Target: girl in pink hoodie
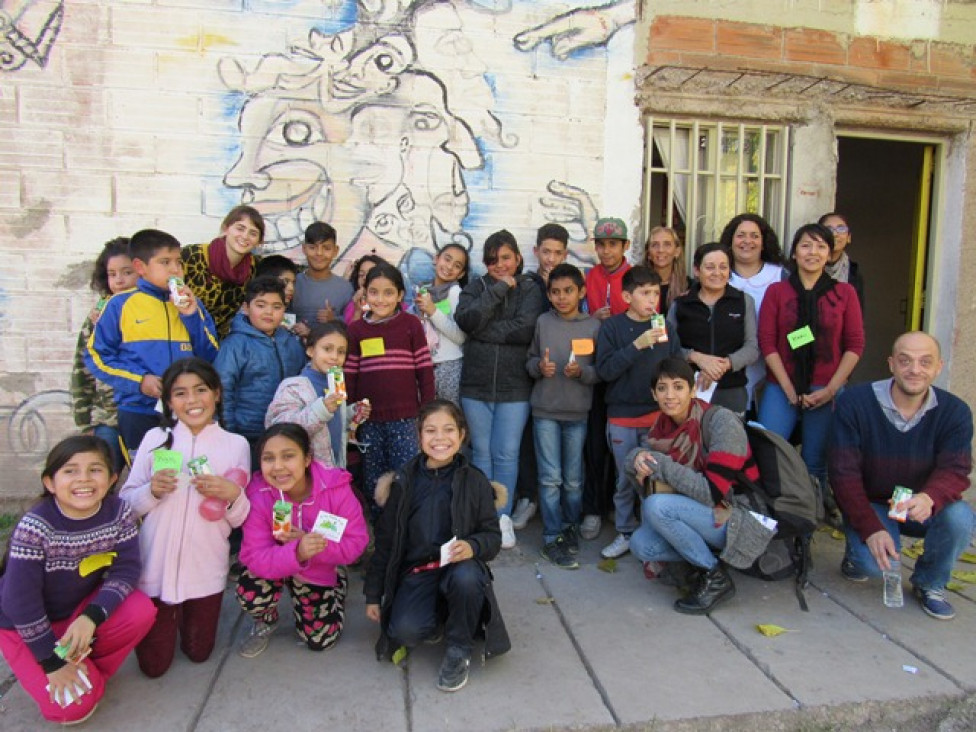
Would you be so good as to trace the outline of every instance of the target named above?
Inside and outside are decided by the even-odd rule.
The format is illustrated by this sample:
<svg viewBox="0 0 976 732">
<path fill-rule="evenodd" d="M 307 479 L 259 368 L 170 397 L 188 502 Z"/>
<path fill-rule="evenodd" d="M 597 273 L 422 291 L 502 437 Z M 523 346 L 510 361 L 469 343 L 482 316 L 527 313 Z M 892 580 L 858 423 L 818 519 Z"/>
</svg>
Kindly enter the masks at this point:
<svg viewBox="0 0 976 732">
<path fill-rule="evenodd" d="M 344 470 L 327 467 L 313 460 L 309 435 L 302 426 L 292 423 L 278 423 L 267 429 L 257 445 L 261 471 L 255 474 L 246 491 L 252 507 L 244 526 L 240 560 L 246 567 L 238 579 L 237 600 L 255 622 L 250 633 L 241 643 L 240 654 L 251 659 L 265 650 L 278 623 L 278 605 L 283 588 L 289 588 L 297 634 L 311 650 L 320 651 L 333 647 L 342 632 L 347 581 L 344 565 L 356 561 L 368 543 L 368 531 L 359 501 L 351 488 L 350 475 Z"/>
<path fill-rule="evenodd" d="M 250 452 L 246 439 L 226 431 L 217 423 L 221 397 L 220 378 L 211 363 L 197 357 L 175 361 L 162 376 L 163 427 L 151 429 L 140 444 L 130 475 L 120 495 L 143 520 L 139 538 L 144 567 L 138 587 L 153 599 L 158 610 L 154 626 L 136 649 L 139 666 L 148 677 L 159 677 L 172 665 L 178 635 L 181 649 L 193 662 L 207 661 L 214 647 L 222 597 L 229 566 L 229 533 L 244 522 L 250 504 L 243 491 L 250 469 Z M 203 457 L 209 472 L 190 477 Z"/>
</svg>

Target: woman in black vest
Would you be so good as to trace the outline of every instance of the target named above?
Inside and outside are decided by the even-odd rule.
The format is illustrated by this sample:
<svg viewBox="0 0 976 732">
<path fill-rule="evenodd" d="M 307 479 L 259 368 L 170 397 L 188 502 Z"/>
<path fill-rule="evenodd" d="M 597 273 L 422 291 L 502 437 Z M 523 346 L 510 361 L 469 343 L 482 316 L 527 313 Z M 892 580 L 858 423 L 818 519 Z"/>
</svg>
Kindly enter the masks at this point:
<svg viewBox="0 0 976 732">
<path fill-rule="evenodd" d="M 684 356 L 698 371 L 697 382 L 698 392 L 704 392 L 717 382 L 717 386 L 710 401 L 743 416 L 747 405 L 746 378 L 745 367 L 759 359 L 756 326 L 756 309 L 751 296 L 729 285 L 731 262 L 728 251 L 717 242 L 703 244 L 694 254 L 694 273 L 697 279 L 689 293 L 674 300 L 668 316 L 679 336 Z"/>
</svg>

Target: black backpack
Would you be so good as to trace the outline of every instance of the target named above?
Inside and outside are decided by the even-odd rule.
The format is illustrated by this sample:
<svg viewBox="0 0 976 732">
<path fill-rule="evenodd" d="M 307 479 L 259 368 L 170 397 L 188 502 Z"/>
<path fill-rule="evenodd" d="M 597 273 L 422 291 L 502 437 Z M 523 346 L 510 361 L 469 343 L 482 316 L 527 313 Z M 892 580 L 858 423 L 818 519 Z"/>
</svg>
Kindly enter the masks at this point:
<svg viewBox="0 0 976 732">
<path fill-rule="evenodd" d="M 748 423 L 745 427 L 753 458 L 760 476 L 758 484 L 751 481 L 742 472 L 738 476 L 738 493 L 747 496 L 753 510 L 777 520 L 777 532 L 764 552 L 745 573 L 769 581 L 785 579 L 793 575 L 796 579 L 796 593 L 801 610 L 809 611 L 803 592 L 808 583 L 808 572 L 812 568 L 811 537 L 824 515 L 820 486 L 809 472 L 798 451 L 785 439 L 754 423 Z"/>
</svg>

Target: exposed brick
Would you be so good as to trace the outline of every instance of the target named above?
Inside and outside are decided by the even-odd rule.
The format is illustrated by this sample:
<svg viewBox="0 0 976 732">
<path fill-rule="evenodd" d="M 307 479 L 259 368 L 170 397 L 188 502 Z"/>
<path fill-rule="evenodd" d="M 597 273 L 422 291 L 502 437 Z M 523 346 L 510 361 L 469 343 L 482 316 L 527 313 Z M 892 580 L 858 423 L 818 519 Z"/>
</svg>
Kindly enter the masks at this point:
<svg viewBox="0 0 976 732">
<path fill-rule="evenodd" d="M 935 91 L 936 79 L 927 74 L 904 72 L 881 72 L 878 78 L 878 85 L 884 88 L 907 91 L 911 93 L 931 93 Z"/>
<path fill-rule="evenodd" d="M 183 49 L 190 41 L 195 45 L 200 34 L 200 25 L 198 13 L 174 12 L 169 8 L 131 7 L 115 5 L 111 7 L 111 41 L 114 46 L 120 47 L 166 49 Z"/>
<path fill-rule="evenodd" d="M 931 73 L 940 76 L 951 76 L 967 78 L 973 78 L 973 72 L 976 67 L 974 63 L 973 47 L 954 44 L 932 42 L 929 47 L 929 69 Z"/>
<path fill-rule="evenodd" d="M 178 130 L 185 132 L 196 132 L 199 121 L 199 103 L 196 97 L 181 94 L 131 90 L 110 90 L 108 98 L 108 115 L 111 127 L 117 130 L 142 131 L 149 133 L 167 129 Z"/>
<path fill-rule="evenodd" d="M 847 55 L 844 40 L 841 35 L 832 32 L 812 29 L 801 28 L 799 29 L 787 29 L 785 33 L 785 57 L 792 61 L 804 61 L 822 64 L 845 64 Z"/>
<path fill-rule="evenodd" d="M 781 57 L 783 49 L 783 29 L 773 26 L 745 23 L 718 21 L 716 32 L 716 48 L 718 53 L 741 57 L 777 59 Z"/>
<path fill-rule="evenodd" d="M 682 56 L 679 52 L 673 51 L 650 49 L 646 58 L 646 64 L 654 66 L 674 65 L 681 61 Z"/>
<path fill-rule="evenodd" d="M 715 24 L 712 20 L 678 16 L 657 16 L 653 21 L 650 33 L 649 47 L 653 49 L 671 49 L 680 50 L 715 51 Z"/>
<path fill-rule="evenodd" d="M 955 96 L 962 96 L 970 98 L 976 98 L 976 84 L 972 81 L 959 78 L 941 78 L 937 80 L 938 92 L 948 94 Z M 928 89 L 929 93 L 935 90 Z"/>
<path fill-rule="evenodd" d="M 84 257 L 92 258 L 100 252 L 104 242 L 119 236 L 129 236 L 142 228 L 155 228 L 156 221 L 143 215 L 123 215 L 119 214 L 105 215 L 76 213 L 67 216 L 66 229 L 69 240 L 76 243 L 76 250 L 80 246 L 83 251 L 79 253 Z"/>
<path fill-rule="evenodd" d="M 853 66 L 866 67 L 889 70 L 910 70 L 912 52 L 908 45 L 886 41 L 870 37 L 860 37 L 852 39 L 848 49 L 848 63 Z"/>
</svg>

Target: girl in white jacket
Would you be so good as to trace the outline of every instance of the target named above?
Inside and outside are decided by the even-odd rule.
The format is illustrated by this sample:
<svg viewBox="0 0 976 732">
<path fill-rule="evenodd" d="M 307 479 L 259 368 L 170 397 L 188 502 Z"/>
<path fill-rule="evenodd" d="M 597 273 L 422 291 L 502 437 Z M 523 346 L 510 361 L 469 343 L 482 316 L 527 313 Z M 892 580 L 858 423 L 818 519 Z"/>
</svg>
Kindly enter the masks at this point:
<svg viewBox="0 0 976 732">
<path fill-rule="evenodd" d="M 307 431 L 311 439 L 313 458 L 327 467 L 346 468 L 346 456 L 349 432 L 368 418 L 370 413 L 370 403 L 366 401 L 351 405 L 346 401 L 344 395 L 329 387 L 329 370 L 341 370 L 345 363 L 348 347 L 348 335 L 344 324 L 337 319 L 326 323 L 315 324 L 309 333 L 306 352 L 310 360 L 299 376 L 285 379 L 279 386 L 266 414 L 265 427 L 284 422 L 299 424 Z"/>
</svg>

